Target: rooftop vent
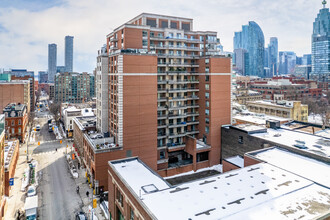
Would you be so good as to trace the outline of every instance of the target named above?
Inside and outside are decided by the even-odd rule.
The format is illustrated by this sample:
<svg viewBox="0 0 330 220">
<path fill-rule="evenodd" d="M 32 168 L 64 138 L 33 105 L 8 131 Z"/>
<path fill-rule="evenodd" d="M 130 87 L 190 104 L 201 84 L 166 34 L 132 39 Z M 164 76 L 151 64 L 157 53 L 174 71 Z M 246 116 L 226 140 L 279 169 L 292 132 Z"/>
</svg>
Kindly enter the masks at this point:
<svg viewBox="0 0 330 220">
<path fill-rule="evenodd" d="M 149 185 L 142 186 L 141 189 L 146 193 L 151 193 L 159 191 L 157 187 L 153 184 L 149 184 Z"/>
</svg>

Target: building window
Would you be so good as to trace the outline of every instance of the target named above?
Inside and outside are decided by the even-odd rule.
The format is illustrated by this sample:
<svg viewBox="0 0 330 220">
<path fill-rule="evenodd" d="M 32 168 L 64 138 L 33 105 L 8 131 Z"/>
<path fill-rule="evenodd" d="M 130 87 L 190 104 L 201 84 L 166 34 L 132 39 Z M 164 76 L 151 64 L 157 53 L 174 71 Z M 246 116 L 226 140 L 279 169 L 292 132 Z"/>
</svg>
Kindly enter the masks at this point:
<svg viewBox="0 0 330 220">
<path fill-rule="evenodd" d="M 12 132 L 10 133 L 15 134 L 15 128 L 12 128 Z"/>
<path fill-rule="evenodd" d="M 209 101 L 206 101 L 205 105 L 207 106 L 205 107 L 209 107 Z"/>
<path fill-rule="evenodd" d="M 162 21 L 161 23 L 161 27 L 164 28 L 168 28 L 168 21 Z"/>
<path fill-rule="evenodd" d="M 208 100 L 209 98 L 209 93 L 207 92 L 206 91 L 205 96 Z"/>
<path fill-rule="evenodd" d="M 18 125 L 21 125 L 21 119 L 18 120 Z"/>
<path fill-rule="evenodd" d="M 123 207 L 123 197 L 119 189 L 116 190 L 117 194 L 116 192 L 117 196 L 116 197 L 119 204 Z"/>
<path fill-rule="evenodd" d="M 6 120 L 5 122 L 5 126 L 8 126 L 8 121 Z"/>
<path fill-rule="evenodd" d="M 154 37 L 154 32 L 150 32 L 150 37 Z"/>
<path fill-rule="evenodd" d="M 21 128 L 19 126 L 18 131 L 18 133 L 21 134 Z"/>
<path fill-rule="evenodd" d="M 134 211 L 130 206 L 130 218 L 128 219 L 133 220 L 134 220 Z"/>
<path fill-rule="evenodd" d="M 160 159 L 165 159 L 165 151 L 160 151 Z"/>
<path fill-rule="evenodd" d="M 148 32 L 144 30 L 142 32 L 142 36 L 145 37 L 149 36 L 148 35 Z"/>
<path fill-rule="evenodd" d="M 170 27 L 173 28 L 177 29 L 177 23 L 175 22 L 171 22 L 171 23 Z"/>
<path fill-rule="evenodd" d="M 11 126 L 14 126 L 15 124 L 15 120 L 11 120 Z"/>
<path fill-rule="evenodd" d="M 205 109 L 205 114 L 208 115 L 209 115 L 209 109 Z"/>
<path fill-rule="evenodd" d="M 205 123 L 208 124 L 209 124 L 209 118 L 206 117 L 205 119 Z"/>
<path fill-rule="evenodd" d="M 208 134 L 209 134 L 209 126 L 205 126 L 205 133 Z"/>
<path fill-rule="evenodd" d="M 206 67 L 205 69 L 205 73 L 209 73 L 209 67 Z"/>
<path fill-rule="evenodd" d="M 208 82 L 209 82 L 209 75 L 205 75 L 205 81 Z"/>
<path fill-rule="evenodd" d="M 156 20 L 151 19 L 147 19 L 147 25 L 151 26 L 152 27 L 156 27 Z"/>
<path fill-rule="evenodd" d="M 182 23 L 182 29 L 186 31 L 190 31 L 190 24 L 188 23 Z"/>
<path fill-rule="evenodd" d="M 209 90 L 209 84 L 205 84 L 205 89 L 208 90 Z"/>
<path fill-rule="evenodd" d="M 238 141 L 238 143 L 243 144 L 243 136 L 239 136 Z"/>
<path fill-rule="evenodd" d="M 205 64 L 209 64 L 209 59 L 205 59 Z"/>
<path fill-rule="evenodd" d="M 142 45 L 144 46 L 148 46 L 148 40 L 142 40 Z"/>
</svg>

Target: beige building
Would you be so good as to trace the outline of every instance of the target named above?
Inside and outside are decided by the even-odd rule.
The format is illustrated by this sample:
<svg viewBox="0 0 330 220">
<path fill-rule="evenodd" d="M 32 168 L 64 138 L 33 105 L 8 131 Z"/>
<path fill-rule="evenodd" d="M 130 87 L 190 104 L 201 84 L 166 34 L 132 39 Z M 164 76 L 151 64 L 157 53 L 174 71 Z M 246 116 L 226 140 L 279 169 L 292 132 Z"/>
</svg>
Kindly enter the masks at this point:
<svg viewBox="0 0 330 220">
<path fill-rule="evenodd" d="M 4 114 L 0 114 L 0 220 L 2 220 L 4 215 L 5 203 L 6 203 L 5 196 L 5 178 L 4 159 L 4 153 L 5 135 L 5 131 L 4 127 L 5 123 L 5 116 Z"/>
<path fill-rule="evenodd" d="M 249 90 L 245 88 L 240 88 L 236 90 L 236 98 L 235 96 L 236 101 L 240 104 L 246 104 L 247 101 L 253 101 L 262 100 L 262 94 L 256 91 Z"/>
<path fill-rule="evenodd" d="M 9 82 L 2 81 L 4 82 L 0 82 L 0 108 L 1 110 L 5 108 L 8 104 L 13 103 L 21 103 L 26 105 L 27 107 L 27 111 L 29 114 L 30 110 L 31 103 L 30 88 L 30 81 L 28 80 L 13 80 Z"/>
<path fill-rule="evenodd" d="M 308 122 L 308 105 L 301 104 L 301 102 L 299 101 L 278 101 L 277 103 L 269 101 L 254 101 L 250 102 L 247 102 L 246 105 L 249 111 L 259 113 L 276 116 L 284 118 L 290 118 L 290 119 L 304 122 Z"/>
</svg>

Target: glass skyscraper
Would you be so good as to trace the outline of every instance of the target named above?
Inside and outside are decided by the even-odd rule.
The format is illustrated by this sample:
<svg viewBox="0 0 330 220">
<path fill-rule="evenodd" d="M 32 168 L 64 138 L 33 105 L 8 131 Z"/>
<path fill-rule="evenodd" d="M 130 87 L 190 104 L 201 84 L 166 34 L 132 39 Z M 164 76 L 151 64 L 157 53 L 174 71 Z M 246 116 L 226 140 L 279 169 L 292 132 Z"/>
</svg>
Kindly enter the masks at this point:
<svg viewBox="0 0 330 220">
<path fill-rule="evenodd" d="M 268 46 L 268 54 L 269 52 L 268 61 L 268 66 L 270 69 L 270 71 L 271 75 L 275 76 L 277 74 L 278 68 L 279 57 L 278 48 L 278 39 L 275 37 L 271 37 L 270 40 L 270 44 Z"/>
<path fill-rule="evenodd" d="M 243 49 L 247 50 L 247 55 L 248 59 L 245 62 L 245 67 L 246 67 L 245 71 L 246 75 L 264 77 L 264 36 L 262 31 L 258 24 L 254 21 L 250 21 L 248 25 L 242 25 L 242 32 L 235 32 L 234 41 L 234 49 Z"/>
<path fill-rule="evenodd" d="M 56 73 L 57 57 L 57 45 L 55 44 L 49 44 L 48 47 L 48 81 L 50 82 L 54 82 L 54 78 Z"/>
<path fill-rule="evenodd" d="M 75 37 L 71 36 L 66 36 L 65 39 L 65 72 L 73 72 L 73 38 Z"/>
<path fill-rule="evenodd" d="M 318 79 L 322 81 L 330 81 L 330 76 L 329 78 L 330 72 L 330 14 L 329 9 L 325 7 L 326 1 L 322 1 L 323 7 L 319 12 L 313 24 L 312 45 L 312 75 L 317 76 Z"/>
</svg>

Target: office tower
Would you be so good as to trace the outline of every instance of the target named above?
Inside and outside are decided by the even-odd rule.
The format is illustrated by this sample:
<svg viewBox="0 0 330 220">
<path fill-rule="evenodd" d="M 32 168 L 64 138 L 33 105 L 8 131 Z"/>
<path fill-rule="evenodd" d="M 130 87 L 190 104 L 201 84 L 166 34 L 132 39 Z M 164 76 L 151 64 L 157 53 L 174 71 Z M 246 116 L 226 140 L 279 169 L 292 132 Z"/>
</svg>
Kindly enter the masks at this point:
<svg viewBox="0 0 330 220">
<path fill-rule="evenodd" d="M 71 36 L 66 36 L 65 39 L 65 72 L 73 72 L 73 38 L 75 37 Z"/>
<path fill-rule="evenodd" d="M 235 32 L 234 41 L 234 49 L 238 49 L 240 48 L 248 50 L 248 57 L 249 57 L 245 72 L 246 72 L 246 75 L 264 77 L 264 36 L 262 31 L 258 24 L 254 21 L 250 21 L 248 25 L 242 25 L 242 32 Z"/>
<path fill-rule="evenodd" d="M 275 76 L 277 74 L 278 68 L 278 59 L 279 61 L 278 54 L 278 39 L 275 37 L 271 37 L 270 40 L 270 42 L 268 46 L 268 55 L 269 53 L 268 60 L 268 66 L 270 69 L 270 75 Z"/>
<path fill-rule="evenodd" d="M 312 75 L 315 75 L 321 81 L 330 81 L 330 24 L 330 14 L 329 9 L 325 7 L 326 1 L 322 1 L 323 7 L 319 12 L 313 24 L 312 45 Z"/>
<path fill-rule="evenodd" d="M 297 55 L 296 60 L 296 65 L 302 65 L 303 61 L 303 57 L 298 57 Z"/>
<path fill-rule="evenodd" d="M 106 45 L 105 45 L 98 51 L 96 72 L 95 81 L 96 87 L 95 85 L 96 91 L 96 103 L 97 129 L 99 132 L 104 133 L 108 132 L 108 103 L 109 99 L 108 94 L 108 58 Z"/>
<path fill-rule="evenodd" d="M 50 82 L 54 82 L 54 78 L 56 73 L 57 57 L 57 45 L 55 44 L 49 44 L 48 47 L 48 81 Z"/>
<path fill-rule="evenodd" d="M 264 67 L 267 68 L 269 67 L 269 48 L 268 47 L 264 49 Z"/>
<path fill-rule="evenodd" d="M 48 81 L 48 73 L 45 71 L 39 71 L 38 74 L 38 82 L 41 83 L 47 83 Z"/>
<path fill-rule="evenodd" d="M 57 66 L 56 69 L 56 73 L 64 73 L 65 71 L 65 66 Z"/>
<path fill-rule="evenodd" d="M 91 100 L 91 98 L 95 96 L 95 78 L 93 74 L 85 73 L 71 73 L 66 72 L 64 73 L 57 73 L 55 76 L 55 95 L 54 93 L 55 102 L 62 103 L 66 102 L 73 103 L 79 103 L 86 102 Z"/>
<path fill-rule="evenodd" d="M 283 75 L 295 73 L 294 72 L 296 64 L 296 55 L 294 52 L 290 51 L 283 51 L 279 52 L 279 74 L 285 74 Z"/>
<path fill-rule="evenodd" d="M 312 55 L 310 54 L 304 54 L 302 60 L 302 65 L 311 65 L 312 63 Z"/>
<path fill-rule="evenodd" d="M 193 19 L 143 13 L 117 28 L 107 36 L 107 48 L 109 59 L 109 124 L 110 136 L 114 137 L 118 146 L 123 148 L 126 156 L 139 156 L 144 162 L 164 176 L 182 172 L 181 166 L 189 170 L 211 166 L 220 162 L 221 152 L 220 127 L 225 124 L 231 124 L 231 58 L 224 56 L 214 56 L 217 52 L 217 33 L 212 31 L 202 32 L 193 30 Z"/>
<path fill-rule="evenodd" d="M 245 69 L 247 62 L 247 50 L 239 48 L 234 50 L 235 62 L 236 62 L 235 65 L 236 65 L 235 68 L 236 72 L 241 74 L 244 75 L 246 74 Z"/>
</svg>

